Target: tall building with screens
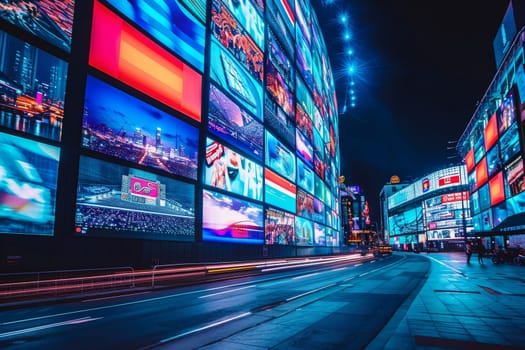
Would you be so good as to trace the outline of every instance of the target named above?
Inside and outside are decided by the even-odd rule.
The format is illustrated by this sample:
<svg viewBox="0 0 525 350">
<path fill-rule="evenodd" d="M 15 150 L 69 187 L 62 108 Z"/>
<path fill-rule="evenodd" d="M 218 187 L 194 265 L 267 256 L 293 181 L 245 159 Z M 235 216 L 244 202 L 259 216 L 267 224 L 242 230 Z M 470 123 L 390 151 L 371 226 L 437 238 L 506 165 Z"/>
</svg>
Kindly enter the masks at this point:
<svg viewBox="0 0 525 350">
<path fill-rule="evenodd" d="M 97 0 L 57 2 L 34 0 L 0 6 L 1 75 L 0 90 L 0 143 L 8 156 L 0 160 L 2 172 L 1 191 L 0 243 L 7 253 L 23 236 L 31 241 L 20 254 L 31 257 L 37 246 L 51 252 L 56 244 L 75 247 L 65 255 L 83 264 L 90 259 L 74 252 L 89 249 L 120 247 L 131 252 L 92 264 L 132 261 L 147 264 L 153 261 L 175 262 L 190 257 L 188 245 L 207 250 L 203 259 L 213 259 L 213 249 L 242 243 L 242 249 L 232 249 L 228 259 L 257 257 L 264 246 L 285 246 L 279 254 L 291 254 L 298 246 L 313 254 L 325 254 L 340 245 L 338 111 L 332 70 L 315 12 L 308 1 L 279 0 L 263 1 L 202 0 L 138 1 Z"/>
</svg>

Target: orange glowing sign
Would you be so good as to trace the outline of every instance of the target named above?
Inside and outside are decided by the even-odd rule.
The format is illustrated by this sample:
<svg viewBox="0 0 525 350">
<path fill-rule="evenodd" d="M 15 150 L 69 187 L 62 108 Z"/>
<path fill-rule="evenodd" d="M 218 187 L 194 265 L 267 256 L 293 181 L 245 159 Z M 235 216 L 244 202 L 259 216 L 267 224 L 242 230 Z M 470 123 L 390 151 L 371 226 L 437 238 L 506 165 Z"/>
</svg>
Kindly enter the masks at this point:
<svg viewBox="0 0 525 350">
<path fill-rule="evenodd" d="M 476 167 L 476 187 L 478 188 L 484 184 L 487 181 L 488 177 L 488 173 L 486 159 L 484 157 Z"/>
<path fill-rule="evenodd" d="M 491 206 L 495 205 L 505 200 L 505 194 L 503 176 L 503 174 L 504 173 L 500 172 L 489 181 L 490 199 Z"/>
<path fill-rule="evenodd" d="M 496 113 L 494 113 L 490 119 L 485 127 L 484 131 L 484 135 L 485 149 L 487 151 L 495 144 L 498 138 L 498 129 L 497 124 Z"/>
<path fill-rule="evenodd" d="M 94 67 L 176 110 L 181 112 L 195 120 L 201 121 L 202 76 L 197 72 L 147 37 L 97 1 L 95 1 L 94 8 L 89 59 L 89 64 Z"/>
<path fill-rule="evenodd" d="M 465 161 L 467 172 L 469 172 L 473 169 L 475 164 L 474 151 L 472 148 L 466 155 L 465 157 Z"/>
</svg>

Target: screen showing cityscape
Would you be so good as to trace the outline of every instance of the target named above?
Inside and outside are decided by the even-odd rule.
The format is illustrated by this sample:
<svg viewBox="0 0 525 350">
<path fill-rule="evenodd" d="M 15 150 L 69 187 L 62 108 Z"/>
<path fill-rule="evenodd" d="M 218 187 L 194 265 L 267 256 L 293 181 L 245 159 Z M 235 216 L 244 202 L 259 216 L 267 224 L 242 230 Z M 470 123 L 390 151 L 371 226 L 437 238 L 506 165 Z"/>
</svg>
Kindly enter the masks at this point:
<svg viewBox="0 0 525 350">
<path fill-rule="evenodd" d="M 59 141 L 61 137 L 64 114 L 64 107 L 66 83 L 67 79 L 68 63 L 57 58 L 38 48 L 16 38 L 0 30 L 0 41 L 2 45 L 2 58 L 0 62 L 0 72 L 1 76 L 0 85 L 0 125 L 15 130 L 33 135 Z"/>
<path fill-rule="evenodd" d="M 82 146 L 91 150 L 146 166 L 193 179 L 197 179 L 198 141 L 199 133 L 198 129 L 157 108 L 156 108 L 93 77 L 88 76 L 86 90 L 82 128 Z"/>
</svg>

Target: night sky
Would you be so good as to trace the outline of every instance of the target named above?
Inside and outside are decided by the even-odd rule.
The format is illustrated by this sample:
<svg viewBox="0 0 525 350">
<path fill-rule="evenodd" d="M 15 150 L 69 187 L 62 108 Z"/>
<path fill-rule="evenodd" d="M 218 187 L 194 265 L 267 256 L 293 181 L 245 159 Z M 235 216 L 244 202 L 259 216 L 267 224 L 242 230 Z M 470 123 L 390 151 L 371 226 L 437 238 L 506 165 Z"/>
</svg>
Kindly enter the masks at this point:
<svg viewBox="0 0 525 350">
<path fill-rule="evenodd" d="M 353 48 L 357 70 L 355 77 L 356 107 L 340 117 L 341 174 L 345 176 L 347 185 L 360 185 L 369 203 L 373 221 L 379 221 L 379 191 L 394 173 L 404 181 L 414 181 L 432 172 L 460 161 L 453 150 L 447 150 L 448 142 L 458 140 L 475 111 L 477 101 L 481 100 L 496 71 L 492 43 L 508 5 L 508 0 L 471 1 L 361 0 L 348 0 L 333 5 L 321 7 L 320 2 L 313 2 L 323 30 L 336 80 L 340 112 L 344 103 L 344 92 L 348 87 L 348 80 L 343 73 L 346 63 L 345 43 L 341 36 L 341 27 L 334 15 L 344 10 L 349 14 L 352 38 L 349 45 Z"/>
</svg>

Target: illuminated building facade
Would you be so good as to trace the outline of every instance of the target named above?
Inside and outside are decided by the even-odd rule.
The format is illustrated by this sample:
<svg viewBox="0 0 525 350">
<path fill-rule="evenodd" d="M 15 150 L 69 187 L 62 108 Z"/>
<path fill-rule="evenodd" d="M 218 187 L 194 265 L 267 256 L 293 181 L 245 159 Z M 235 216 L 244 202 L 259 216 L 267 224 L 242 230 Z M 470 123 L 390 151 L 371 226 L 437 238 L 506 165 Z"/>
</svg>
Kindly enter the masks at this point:
<svg viewBox="0 0 525 350">
<path fill-rule="evenodd" d="M 455 166 L 436 171 L 423 177 L 392 194 L 386 198 L 387 204 L 385 227 L 385 236 L 389 238 L 389 242 L 395 249 L 404 250 L 420 250 L 424 249 L 447 250 L 459 250 L 463 249 L 465 237 L 472 229 L 472 220 L 470 216 L 468 188 L 465 166 Z"/>
<path fill-rule="evenodd" d="M 308 0 L 282 0 L 254 1 L 210 0 L 130 1 L 114 0 L 36 1 L 0 3 L 0 71 L 0 142 L 5 155 L 0 161 L 0 255 L 20 257 L 6 260 L 18 262 L 20 268 L 134 265 L 196 261 L 233 260 L 274 256 L 330 254 L 340 247 L 338 112 L 332 71 L 316 14 Z"/>
<path fill-rule="evenodd" d="M 512 247 L 525 244 L 525 173 L 524 169 L 525 129 L 525 87 L 524 56 L 525 34 L 524 28 L 525 20 L 525 3 L 521 1 L 511 1 L 493 42 L 494 53 L 497 66 L 497 71 L 460 139 L 457 148 L 465 163 L 468 179 L 471 212 L 473 220 L 472 238 L 482 238 L 486 247 L 491 249 L 497 246 Z"/>
</svg>

